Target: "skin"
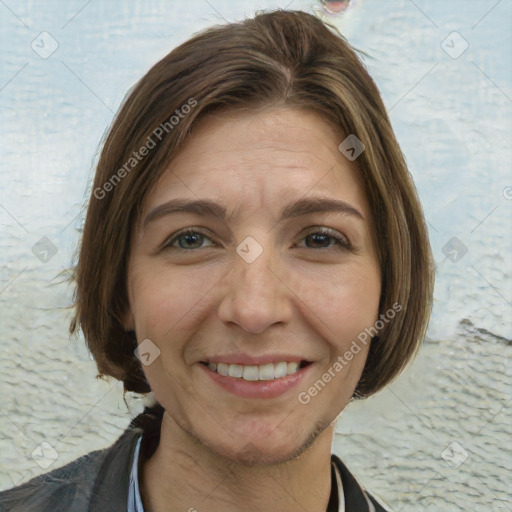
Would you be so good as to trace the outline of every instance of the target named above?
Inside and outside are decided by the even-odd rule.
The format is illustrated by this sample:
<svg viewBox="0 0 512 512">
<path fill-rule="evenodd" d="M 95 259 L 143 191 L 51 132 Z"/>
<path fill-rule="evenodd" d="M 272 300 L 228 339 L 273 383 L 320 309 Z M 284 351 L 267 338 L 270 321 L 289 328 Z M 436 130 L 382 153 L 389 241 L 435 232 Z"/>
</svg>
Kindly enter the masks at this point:
<svg viewBox="0 0 512 512">
<path fill-rule="evenodd" d="M 228 512 L 249 509 L 256 511 L 326 511 L 331 488 L 330 459 L 335 419 L 349 402 L 365 365 L 369 343 L 306 406 L 298 402 L 298 394 L 308 390 L 346 352 L 359 333 L 376 322 L 382 281 L 372 236 L 373 224 L 366 199 L 349 161 L 337 149 L 344 136 L 335 132 L 319 115 L 286 107 L 241 115 L 225 114 L 203 119 L 146 201 L 144 211 L 134 231 L 128 271 L 129 310 L 125 318 L 125 327 L 136 331 L 139 343 L 148 338 L 160 349 L 160 356 L 143 368 L 155 396 L 166 410 L 162 421 L 161 440 L 153 457 L 144 463 L 140 480 L 144 509 L 149 512 L 190 511 Z M 279 353 L 294 354 L 312 363 L 306 380 L 276 398 L 241 398 L 215 384 L 200 363 L 210 357 L 242 352 L 254 356 Z M 211 199 L 225 206 L 230 220 L 224 222 L 214 217 L 179 212 L 144 223 L 147 213 L 174 198 Z M 317 212 L 279 221 L 280 212 L 290 201 L 315 195 L 343 200 L 361 213 L 363 218 L 337 212 Z M 264 250 L 252 263 L 247 263 L 235 250 L 247 236 L 252 236 Z M 184 237 L 172 240 L 172 236 L 185 228 L 200 229 L 206 236 Z M 322 226 L 330 230 L 329 236 L 314 235 Z M 333 236 L 351 244 L 350 248 L 338 246 Z"/>
</svg>

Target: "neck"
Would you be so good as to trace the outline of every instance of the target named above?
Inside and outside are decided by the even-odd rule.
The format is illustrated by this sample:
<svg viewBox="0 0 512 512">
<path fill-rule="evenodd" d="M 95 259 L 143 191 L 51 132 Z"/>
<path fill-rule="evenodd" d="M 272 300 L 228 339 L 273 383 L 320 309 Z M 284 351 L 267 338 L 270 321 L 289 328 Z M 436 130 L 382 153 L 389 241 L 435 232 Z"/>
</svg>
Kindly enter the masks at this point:
<svg viewBox="0 0 512 512">
<path fill-rule="evenodd" d="M 140 490 L 145 512 L 173 512 L 177 511 L 200 512 L 239 512 L 248 508 L 255 512 L 294 512 L 299 509 L 311 512 L 326 512 L 331 490 L 331 468 L 330 464 L 333 433 L 332 426 L 327 427 L 301 455 L 291 460 L 277 464 L 260 464 L 248 465 L 222 457 L 180 428 L 168 414 L 163 414 L 159 445 L 152 457 L 143 464 L 140 479 Z"/>
</svg>

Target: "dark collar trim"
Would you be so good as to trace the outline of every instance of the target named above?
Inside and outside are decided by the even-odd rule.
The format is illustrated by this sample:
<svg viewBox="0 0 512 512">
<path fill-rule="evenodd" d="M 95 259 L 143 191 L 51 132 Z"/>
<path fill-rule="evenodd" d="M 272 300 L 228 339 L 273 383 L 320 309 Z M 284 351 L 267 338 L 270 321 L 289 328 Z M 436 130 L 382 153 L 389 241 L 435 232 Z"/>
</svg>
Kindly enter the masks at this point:
<svg viewBox="0 0 512 512">
<path fill-rule="evenodd" d="M 375 508 L 367 496 L 365 492 L 354 477 L 340 459 L 335 454 L 331 454 L 331 459 L 336 465 L 341 475 L 345 501 L 345 508 L 347 512 L 357 511 L 358 512 L 375 512 Z"/>
</svg>

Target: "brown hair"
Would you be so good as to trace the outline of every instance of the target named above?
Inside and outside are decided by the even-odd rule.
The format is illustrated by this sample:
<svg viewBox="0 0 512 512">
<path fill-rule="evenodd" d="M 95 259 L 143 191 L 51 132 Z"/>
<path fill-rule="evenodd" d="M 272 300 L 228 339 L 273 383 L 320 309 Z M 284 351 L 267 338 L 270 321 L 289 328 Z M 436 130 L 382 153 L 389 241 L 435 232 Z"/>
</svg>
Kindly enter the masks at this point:
<svg viewBox="0 0 512 512">
<path fill-rule="evenodd" d="M 240 111 L 285 106 L 315 112 L 345 137 L 354 133 L 366 148 L 352 165 L 365 191 L 372 215 L 382 276 L 380 313 L 402 309 L 391 321 L 387 321 L 371 343 L 369 354 L 355 397 L 364 397 L 376 392 L 397 376 L 417 351 L 424 337 L 431 309 L 433 286 L 433 264 L 426 226 L 417 194 L 376 85 L 350 45 L 334 28 L 305 12 L 277 10 L 258 14 L 254 18 L 207 29 L 177 47 L 151 68 L 136 85 L 121 106 L 105 139 L 97 166 L 76 269 L 75 315 L 70 327 L 72 333 L 82 328 L 88 348 L 96 360 L 99 376 L 109 375 L 123 381 L 125 391 L 148 393 L 150 388 L 134 351 L 138 345 L 134 333 L 123 330 L 122 318 L 128 307 L 126 282 L 131 230 L 139 218 L 145 198 L 179 151 L 194 125 L 206 114 L 221 110 Z"/>
</svg>

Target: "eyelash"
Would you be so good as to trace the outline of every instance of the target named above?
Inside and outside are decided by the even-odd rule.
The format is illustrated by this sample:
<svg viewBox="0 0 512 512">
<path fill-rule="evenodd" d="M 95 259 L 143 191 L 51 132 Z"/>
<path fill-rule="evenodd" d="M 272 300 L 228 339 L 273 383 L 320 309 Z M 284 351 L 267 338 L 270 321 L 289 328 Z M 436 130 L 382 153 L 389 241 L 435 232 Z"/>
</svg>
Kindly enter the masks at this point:
<svg viewBox="0 0 512 512">
<path fill-rule="evenodd" d="M 341 238 L 337 236 L 329 228 L 316 228 L 315 230 L 307 233 L 302 239 L 305 239 L 312 235 L 323 235 L 328 237 L 334 241 L 337 247 L 305 248 L 316 250 L 330 251 L 338 249 L 353 250 L 349 240 L 345 237 Z M 201 230 L 193 229 L 187 229 L 174 235 L 164 243 L 162 249 L 172 249 L 190 252 L 200 249 L 201 247 L 193 249 L 186 249 L 179 247 L 172 247 L 172 244 L 182 237 L 189 235 L 196 235 L 198 234 L 212 241 L 213 242 L 209 236 Z"/>
</svg>

